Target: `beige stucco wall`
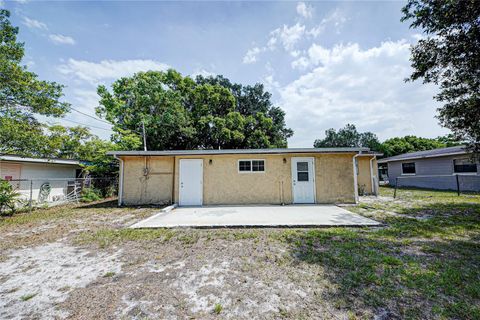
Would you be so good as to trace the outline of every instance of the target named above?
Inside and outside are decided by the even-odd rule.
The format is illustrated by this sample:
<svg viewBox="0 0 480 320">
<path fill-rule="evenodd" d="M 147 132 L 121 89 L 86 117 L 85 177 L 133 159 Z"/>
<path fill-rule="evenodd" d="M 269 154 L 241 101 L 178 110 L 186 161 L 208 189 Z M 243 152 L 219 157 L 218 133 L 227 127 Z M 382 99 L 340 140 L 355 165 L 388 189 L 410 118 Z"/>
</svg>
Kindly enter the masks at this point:
<svg viewBox="0 0 480 320">
<path fill-rule="evenodd" d="M 145 157 L 121 157 L 124 161 L 123 204 L 139 204 L 172 202 L 172 184 L 174 189 L 174 197 L 173 201 L 178 203 L 179 193 L 179 163 L 181 159 L 203 159 L 203 205 L 222 204 L 269 204 L 292 203 L 291 162 L 291 157 L 313 157 L 315 161 L 316 203 L 349 203 L 354 202 L 353 153 L 351 154 L 324 154 L 244 155 L 179 156 L 175 157 L 175 170 L 173 161 L 173 157 L 147 157 L 148 176 L 144 176 Z M 238 163 L 239 159 L 265 159 L 265 173 L 238 173 Z M 175 180 L 171 179 L 173 170 L 175 174 Z"/>
<path fill-rule="evenodd" d="M 173 168 L 173 157 L 161 157 L 156 158 L 148 157 L 123 157 L 123 170 L 124 174 L 123 181 L 123 204 L 160 204 L 172 202 Z M 145 163 L 148 169 L 148 175 L 144 174 Z"/>
<path fill-rule="evenodd" d="M 360 195 L 365 194 L 373 194 L 375 189 L 372 189 L 371 169 L 370 166 L 370 159 L 372 159 L 372 156 L 361 156 L 357 157 L 358 161 L 358 165 L 359 171 L 357 178 L 358 188 Z M 378 166 L 377 161 L 375 158 L 372 163 L 373 174 L 376 182 L 378 181 Z"/>
</svg>

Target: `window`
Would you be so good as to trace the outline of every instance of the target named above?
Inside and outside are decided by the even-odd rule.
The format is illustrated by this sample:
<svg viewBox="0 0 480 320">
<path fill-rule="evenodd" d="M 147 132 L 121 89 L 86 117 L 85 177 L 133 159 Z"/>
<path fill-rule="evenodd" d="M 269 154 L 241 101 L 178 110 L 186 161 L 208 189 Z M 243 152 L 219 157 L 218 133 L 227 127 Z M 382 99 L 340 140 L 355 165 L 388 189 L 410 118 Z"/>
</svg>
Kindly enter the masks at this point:
<svg viewBox="0 0 480 320">
<path fill-rule="evenodd" d="M 402 163 L 402 174 L 408 174 L 412 175 L 416 173 L 415 163 L 413 162 L 409 162 L 411 163 Z"/>
<path fill-rule="evenodd" d="M 477 171 L 477 166 L 475 162 L 470 159 L 466 158 L 462 159 L 454 159 L 454 173 L 476 173 Z"/>
<path fill-rule="evenodd" d="M 238 164 L 239 172 L 265 172 L 265 160 L 239 160 Z"/>
<path fill-rule="evenodd" d="M 297 162 L 297 181 L 301 182 L 302 181 L 309 181 L 309 177 L 308 162 Z"/>
</svg>

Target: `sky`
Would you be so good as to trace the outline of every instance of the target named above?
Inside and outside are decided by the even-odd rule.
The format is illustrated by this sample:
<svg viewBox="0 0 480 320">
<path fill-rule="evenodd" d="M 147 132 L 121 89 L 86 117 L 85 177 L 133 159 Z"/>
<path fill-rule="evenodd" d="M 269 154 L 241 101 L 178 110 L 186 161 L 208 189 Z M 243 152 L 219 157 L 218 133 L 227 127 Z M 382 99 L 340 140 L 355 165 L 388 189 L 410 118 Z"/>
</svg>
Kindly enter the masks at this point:
<svg viewBox="0 0 480 320">
<path fill-rule="evenodd" d="M 19 40 L 25 42 L 26 55 L 23 62 L 43 80 L 55 81 L 66 86 L 64 99 L 81 112 L 94 116 L 98 100 L 95 88 L 101 84 L 109 86 L 118 78 L 131 75 L 138 71 L 176 69 L 184 75 L 222 75 L 234 82 L 245 84 L 263 83 L 272 96 L 272 102 L 286 111 L 286 125 L 294 130 L 294 135 L 289 140 L 289 147 L 312 147 L 315 139 L 324 137 L 325 130 L 332 128 L 338 129 L 349 123 L 355 124 L 360 131 L 372 131 L 382 140 L 397 136 L 412 135 L 435 137 L 449 132 L 440 126 L 435 116 L 438 105 L 433 98 L 438 89 L 432 85 L 404 81 L 412 71 L 409 60 L 410 46 L 423 37 L 419 30 L 410 29 L 408 23 L 400 22 L 403 1 L 375 2 L 358 1 L 326 2 L 199 2 L 81 1 L 0 1 L 0 5 L 12 12 L 11 22 L 20 28 Z M 111 133 L 109 124 L 73 111 L 63 119 L 42 118 L 43 121 L 71 126 L 82 124 L 90 127 L 93 133 L 108 139 Z"/>
</svg>

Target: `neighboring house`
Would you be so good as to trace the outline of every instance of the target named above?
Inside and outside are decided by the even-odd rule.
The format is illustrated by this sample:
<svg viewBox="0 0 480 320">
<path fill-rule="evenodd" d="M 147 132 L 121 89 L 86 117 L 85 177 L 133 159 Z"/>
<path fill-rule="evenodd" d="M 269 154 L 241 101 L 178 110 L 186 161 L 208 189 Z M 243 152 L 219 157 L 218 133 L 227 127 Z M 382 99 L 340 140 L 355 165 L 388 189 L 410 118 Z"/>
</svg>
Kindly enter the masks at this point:
<svg viewBox="0 0 480 320">
<path fill-rule="evenodd" d="M 37 158 L 26 158 L 14 155 L 0 155 L 0 178 L 6 180 L 10 180 L 15 189 L 21 193 L 21 198 L 25 200 L 29 200 L 31 195 L 33 201 L 48 202 L 60 201 L 64 199 L 70 190 L 69 181 L 74 181 L 81 173 L 80 161 L 75 160 Z"/>
<path fill-rule="evenodd" d="M 457 190 L 457 181 L 460 189 L 466 191 L 480 191 L 480 163 L 462 146 L 452 147 L 408 153 L 378 160 L 379 165 L 383 164 L 387 164 L 388 168 L 388 179 L 390 184 L 394 185 L 398 182 L 398 186 L 410 186 L 422 188 L 453 190 Z"/>
<path fill-rule="evenodd" d="M 305 149 L 251 149 L 217 150 L 149 151 L 116 151 L 107 153 L 113 155 L 120 160 L 119 205 L 175 203 L 181 205 L 252 204 L 328 203 L 356 203 L 359 192 L 377 194 L 378 188 L 376 154 L 370 153 L 368 148 L 309 148 Z"/>
</svg>

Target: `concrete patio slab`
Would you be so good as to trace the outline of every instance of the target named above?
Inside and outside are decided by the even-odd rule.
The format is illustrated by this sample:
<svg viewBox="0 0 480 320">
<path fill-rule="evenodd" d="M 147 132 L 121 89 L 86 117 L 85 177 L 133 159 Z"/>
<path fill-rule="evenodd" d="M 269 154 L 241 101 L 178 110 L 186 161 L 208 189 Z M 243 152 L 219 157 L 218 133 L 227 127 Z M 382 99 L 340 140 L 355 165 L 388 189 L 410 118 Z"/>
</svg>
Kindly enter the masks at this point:
<svg viewBox="0 0 480 320">
<path fill-rule="evenodd" d="M 346 226 L 377 226 L 381 225 L 379 222 L 366 218 L 334 205 L 311 205 L 263 206 L 255 205 L 257 206 L 215 206 L 193 207 L 179 207 L 169 212 L 161 212 L 131 226 L 130 228 L 176 228 L 181 227 L 204 228 L 233 227 L 323 227 Z"/>
</svg>

